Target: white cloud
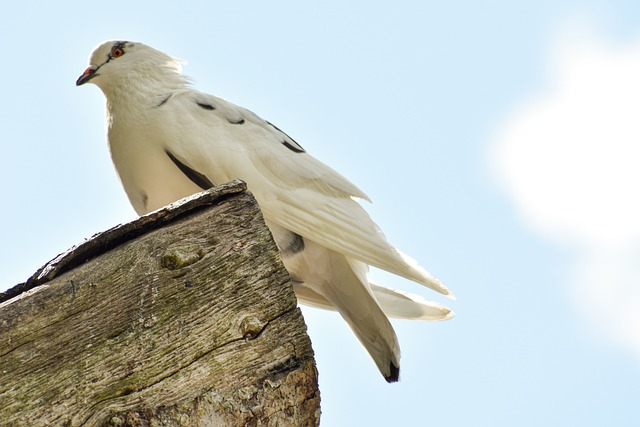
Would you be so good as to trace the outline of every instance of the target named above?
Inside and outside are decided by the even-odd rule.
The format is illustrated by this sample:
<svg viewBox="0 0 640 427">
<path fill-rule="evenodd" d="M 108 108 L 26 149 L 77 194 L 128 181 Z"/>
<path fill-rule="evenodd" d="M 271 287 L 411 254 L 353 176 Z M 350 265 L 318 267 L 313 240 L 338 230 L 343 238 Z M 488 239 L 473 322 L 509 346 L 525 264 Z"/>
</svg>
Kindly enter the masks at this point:
<svg viewBox="0 0 640 427">
<path fill-rule="evenodd" d="M 572 272 L 571 283 L 571 292 L 578 309 L 587 320 L 589 325 L 601 336 L 607 337 L 613 342 L 620 344 L 640 357 L 640 246 L 633 247 L 607 248 L 599 251 L 594 249 L 584 255 Z"/>
<path fill-rule="evenodd" d="M 602 330 L 640 356 L 640 253 L 640 177 L 640 42 L 620 46 L 604 41 L 583 27 L 573 27 L 559 37 L 550 51 L 547 68 L 549 81 L 543 93 L 523 103 L 501 126 L 492 154 L 492 165 L 499 180 L 528 224 L 546 236 L 576 244 L 581 248 L 582 259 L 575 266 L 573 277 L 575 299 L 582 311 L 603 326 Z"/>
</svg>

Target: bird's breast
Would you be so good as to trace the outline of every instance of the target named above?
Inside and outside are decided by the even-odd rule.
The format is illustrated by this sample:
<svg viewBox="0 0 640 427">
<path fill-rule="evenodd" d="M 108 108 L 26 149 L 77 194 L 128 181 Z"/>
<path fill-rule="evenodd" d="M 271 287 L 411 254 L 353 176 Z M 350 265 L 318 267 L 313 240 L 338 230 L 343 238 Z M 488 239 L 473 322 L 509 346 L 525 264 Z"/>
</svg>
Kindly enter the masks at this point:
<svg viewBox="0 0 640 427">
<path fill-rule="evenodd" d="M 136 212 L 141 215 L 160 208 L 189 195 L 202 191 L 190 178 L 181 171 L 166 152 L 166 134 L 159 133 L 150 126 L 146 126 L 142 123 L 126 126 L 114 121 L 109 130 L 108 139 L 112 160 L 127 195 Z"/>
</svg>

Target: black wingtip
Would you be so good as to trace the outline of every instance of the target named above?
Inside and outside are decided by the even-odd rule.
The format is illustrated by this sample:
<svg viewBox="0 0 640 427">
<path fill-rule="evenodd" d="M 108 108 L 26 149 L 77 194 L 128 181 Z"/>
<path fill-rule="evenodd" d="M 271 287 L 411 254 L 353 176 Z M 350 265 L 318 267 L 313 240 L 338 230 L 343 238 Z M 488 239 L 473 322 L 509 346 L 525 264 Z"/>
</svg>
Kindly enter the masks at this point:
<svg viewBox="0 0 640 427">
<path fill-rule="evenodd" d="M 399 376 L 400 368 L 396 366 L 391 361 L 390 366 L 390 374 L 384 378 L 389 383 L 398 382 L 399 380 Z"/>
</svg>

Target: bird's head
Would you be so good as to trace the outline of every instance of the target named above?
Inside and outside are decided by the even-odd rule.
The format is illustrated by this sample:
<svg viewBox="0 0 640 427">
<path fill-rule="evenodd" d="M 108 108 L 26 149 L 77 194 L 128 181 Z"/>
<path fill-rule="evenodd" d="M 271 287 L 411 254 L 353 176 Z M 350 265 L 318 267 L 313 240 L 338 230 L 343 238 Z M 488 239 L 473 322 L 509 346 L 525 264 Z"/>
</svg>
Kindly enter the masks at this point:
<svg viewBox="0 0 640 427">
<path fill-rule="evenodd" d="M 76 85 L 80 86 L 88 82 L 96 84 L 106 93 L 115 86 L 146 85 L 155 82 L 162 84 L 183 84 L 185 80 L 181 73 L 181 62 L 166 54 L 141 43 L 126 41 L 107 41 L 95 48 L 90 57 L 88 67 L 76 81 Z"/>
</svg>

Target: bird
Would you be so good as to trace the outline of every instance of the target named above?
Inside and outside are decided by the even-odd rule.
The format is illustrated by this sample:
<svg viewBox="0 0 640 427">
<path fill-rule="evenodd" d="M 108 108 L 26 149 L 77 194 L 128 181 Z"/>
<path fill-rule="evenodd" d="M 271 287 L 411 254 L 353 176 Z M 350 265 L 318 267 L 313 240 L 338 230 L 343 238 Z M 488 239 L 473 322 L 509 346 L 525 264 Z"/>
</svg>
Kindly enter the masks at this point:
<svg viewBox="0 0 640 427">
<path fill-rule="evenodd" d="M 389 318 L 424 320 L 446 320 L 454 316 L 449 308 L 417 295 L 381 286 L 366 277 L 370 265 L 421 284 L 453 299 L 451 291 L 414 260 L 392 246 L 362 206 L 360 201 L 371 201 L 367 195 L 339 173 L 311 155 L 292 138 L 277 127 L 248 110 L 221 98 L 194 89 L 189 78 L 182 74 L 182 61 L 142 43 L 114 40 L 101 43 L 91 53 L 88 66 L 76 82 L 77 87 L 89 83 L 97 85 L 105 95 L 107 140 L 114 165 L 129 200 L 137 214 L 143 215 L 185 197 L 235 179 L 244 181 L 256 200 L 279 251 L 282 262 L 289 273 L 298 302 L 306 305 L 337 311 L 344 319 L 371 357 L 387 382 L 398 382 L 400 373 L 400 346 Z"/>
</svg>

